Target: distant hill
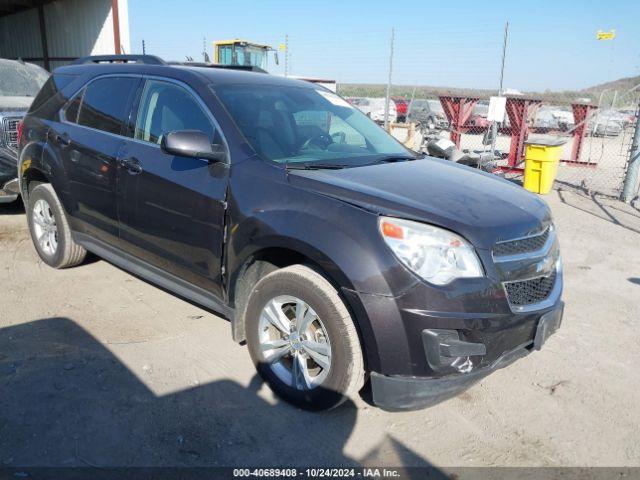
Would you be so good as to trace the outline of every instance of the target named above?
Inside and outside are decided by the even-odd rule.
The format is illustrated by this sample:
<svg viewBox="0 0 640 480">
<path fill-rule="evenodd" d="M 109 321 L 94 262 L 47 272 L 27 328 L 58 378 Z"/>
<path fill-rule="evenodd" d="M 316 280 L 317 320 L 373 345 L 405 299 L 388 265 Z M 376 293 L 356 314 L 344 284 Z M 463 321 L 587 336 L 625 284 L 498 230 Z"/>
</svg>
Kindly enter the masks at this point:
<svg viewBox="0 0 640 480">
<path fill-rule="evenodd" d="M 632 98 L 622 96 L 634 87 L 640 84 L 640 76 L 634 76 L 620 79 L 580 90 L 562 91 L 524 92 L 524 96 L 538 98 L 549 102 L 561 104 L 570 103 L 579 99 L 589 98 L 592 102 L 597 103 L 601 93 L 606 91 L 605 100 L 611 101 L 614 91 L 618 92 L 617 106 L 622 106 L 627 103 L 635 103 L 640 93 L 640 87 Z M 415 98 L 432 98 L 442 94 L 455 94 L 485 98 L 496 94 L 496 90 L 480 89 L 463 89 L 446 87 L 422 86 L 392 85 L 391 96 L 411 98 L 413 94 Z M 338 84 L 338 92 L 342 95 L 348 97 L 384 97 L 386 92 L 386 84 Z"/>
<path fill-rule="evenodd" d="M 628 91 L 633 88 L 640 84 L 640 74 L 639 76 L 629 77 L 623 78 L 613 81 L 608 82 L 584 89 L 583 91 L 588 92 L 595 92 L 599 93 L 604 90 L 610 90 L 608 89 L 618 90 L 619 92 L 623 92 Z"/>
</svg>

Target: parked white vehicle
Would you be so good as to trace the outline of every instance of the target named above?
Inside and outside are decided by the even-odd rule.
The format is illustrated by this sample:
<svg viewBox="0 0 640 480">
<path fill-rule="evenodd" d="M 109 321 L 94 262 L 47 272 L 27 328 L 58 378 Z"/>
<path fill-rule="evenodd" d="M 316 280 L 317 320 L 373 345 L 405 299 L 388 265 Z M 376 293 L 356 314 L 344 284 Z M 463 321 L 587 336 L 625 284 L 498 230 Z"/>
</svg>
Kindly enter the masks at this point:
<svg viewBox="0 0 640 480">
<path fill-rule="evenodd" d="M 385 98 L 378 98 L 356 97 L 350 99 L 350 103 L 356 107 L 366 115 L 376 122 L 380 123 L 384 122 L 385 110 Z M 389 102 L 389 122 L 397 122 L 397 112 L 395 103 L 392 99 Z"/>
<path fill-rule="evenodd" d="M 592 136 L 617 136 L 623 131 L 625 118 L 618 112 L 614 110 L 603 110 L 598 112 L 594 115 L 589 123 L 589 130 Z"/>
<path fill-rule="evenodd" d="M 533 126 L 535 129 L 546 130 L 559 130 L 566 131 L 572 129 L 575 124 L 573 113 L 567 107 L 553 106 L 541 106 L 536 115 Z"/>
</svg>

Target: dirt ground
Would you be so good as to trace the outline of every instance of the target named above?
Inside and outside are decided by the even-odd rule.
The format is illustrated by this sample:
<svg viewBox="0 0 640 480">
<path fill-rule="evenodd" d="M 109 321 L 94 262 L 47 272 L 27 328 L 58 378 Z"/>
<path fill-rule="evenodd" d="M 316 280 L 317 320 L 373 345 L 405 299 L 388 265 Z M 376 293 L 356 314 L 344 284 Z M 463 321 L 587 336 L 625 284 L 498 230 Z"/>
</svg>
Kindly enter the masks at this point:
<svg viewBox="0 0 640 480">
<path fill-rule="evenodd" d="M 140 280 L 106 262 L 94 258 L 78 268 L 55 272 L 40 262 L 29 238 L 23 209 L 0 205 L 0 414 L 0 467 L 27 466 L 193 466 L 344 465 L 527 466 L 640 466 L 640 208 L 565 192 L 549 194 L 564 256 L 566 313 L 562 328 L 541 350 L 490 376 L 456 398 L 422 411 L 389 413 L 370 406 L 361 397 L 330 413 L 315 414 L 301 411 L 279 401 L 257 379 L 245 347 L 232 343 L 228 322 Z"/>
</svg>

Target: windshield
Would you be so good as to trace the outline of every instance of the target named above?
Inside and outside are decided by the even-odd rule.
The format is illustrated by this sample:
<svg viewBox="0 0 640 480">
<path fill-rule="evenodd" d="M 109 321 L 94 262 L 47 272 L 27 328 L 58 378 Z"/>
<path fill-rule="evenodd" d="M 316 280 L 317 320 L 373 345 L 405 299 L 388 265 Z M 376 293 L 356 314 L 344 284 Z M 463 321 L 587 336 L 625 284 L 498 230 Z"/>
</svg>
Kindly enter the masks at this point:
<svg viewBox="0 0 640 480">
<path fill-rule="evenodd" d="M 266 51 L 261 48 L 250 46 L 241 47 L 237 46 L 235 47 L 236 59 L 235 63 L 239 65 L 254 66 L 264 69 L 266 69 Z"/>
<path fill-rule="evenodd" d="M 36 65 L 14 61 L 0 60 L 0 96 L 8 96 L 6 97 L 21 96 L 34 97 L 49 77 L 49 73 Z"/>
<path fill-rule="evenodd" d="M 280 163 L 332 163 L 347 166 L 354 166 L 374 162 L 383 158 L 395 156 L 402 158 L 414 157 L 409 151 L 357 109 L 338 96 L 326 90 L 299 87 L 264 85 L 228 85 L 215 87 L 216 93 L 234 119 L 238 127 L 258 154 L 264 158 Z"/>
</svg>

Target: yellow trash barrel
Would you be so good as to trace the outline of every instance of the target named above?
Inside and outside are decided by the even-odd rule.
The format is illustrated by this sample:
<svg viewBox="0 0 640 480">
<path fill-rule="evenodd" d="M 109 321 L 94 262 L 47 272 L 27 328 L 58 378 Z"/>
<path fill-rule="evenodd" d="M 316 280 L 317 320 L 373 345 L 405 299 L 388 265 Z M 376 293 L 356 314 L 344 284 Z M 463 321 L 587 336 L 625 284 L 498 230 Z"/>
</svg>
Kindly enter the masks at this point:
<svg viewBox="0 0 640 480">
<path fill-rule="evenodd" d="M 524 188 L 532 192 L 540 194 L 547 194 L 551 189 L 557 174 L 558 167 L 563 145 L 567 142 L 561 138 L 553 138 L 531 137 L 526 142 L 525 159 Z"/>
</svg>

